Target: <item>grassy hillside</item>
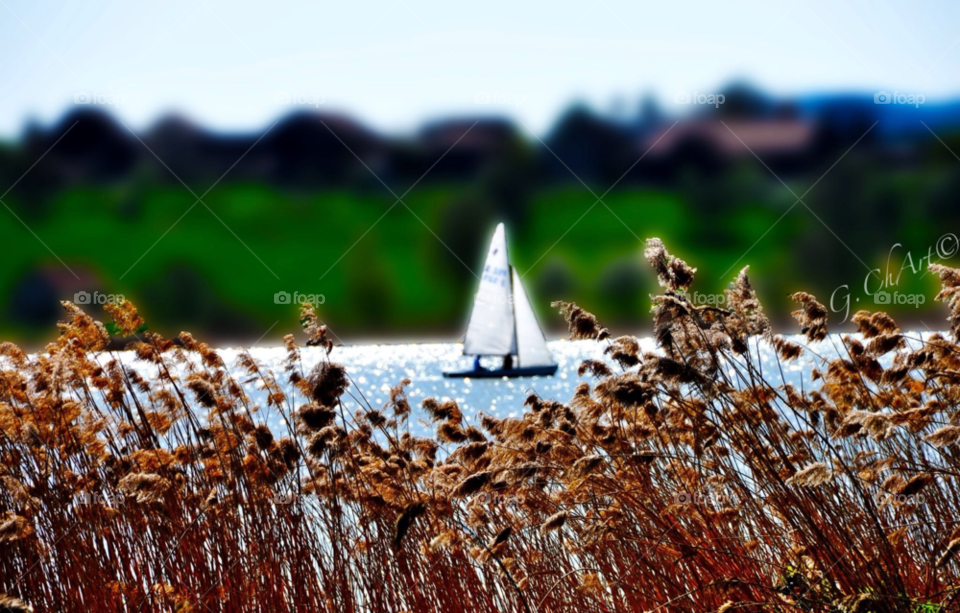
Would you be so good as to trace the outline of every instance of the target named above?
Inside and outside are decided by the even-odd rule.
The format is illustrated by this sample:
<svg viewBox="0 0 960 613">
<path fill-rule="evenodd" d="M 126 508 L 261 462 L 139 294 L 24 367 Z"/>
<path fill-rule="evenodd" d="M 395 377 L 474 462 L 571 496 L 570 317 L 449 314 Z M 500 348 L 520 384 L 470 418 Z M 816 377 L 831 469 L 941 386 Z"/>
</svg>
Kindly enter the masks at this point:
<svg viewBox="0 0 960 613">
<path fill-rule="evenodd" d="M 333 191 L 293 193 L 253 184 L 220 184 L 203 201 L 183 216 L 196 200 L 180 186 L 76 188 L 53 199 L 41 214 L 24 210 L 23 219 L 53 251 L 84 278 L 84 289 L 122 294 L 148 306 L 147 319 L 169 334 L 187 328 L 254 340 L 277 320 L 292 314 L 294 306 L 274 304 L 274 292 L 322 294 L 326 301 L 317 310 L 341 334 L 453 334 L 463 323 L 476 282 L 463 263 L 479 271 L 490 231 L 500 217 L 467 188 L 451 185 L 418 186 L 404 201 L 415 214 L 382 192 Z M 649 308 L 649 294 L 656 282 L 641 262 L 641 239 L 656 235 L 678 246 L 679 255 L 700 263 L 698 287 L 704 292 L 719 292 L 744 264 L 766 283 L 758 289 L 775 311 L 801 282 L 789 264 L 803 258 L 804 237 L 823 228 L 797 208 L 790 223 L 777 224 L 728 274 L 724 274 L 779 218 L 783 210 L 757 202 L 740 202 L 737 207 L 694 212 L 689 194 L 628 187 L 611 194 L 584 215 L 596 199 L 580 185 L 535 192 L 525 213 L 507 221 L 512 260 L 523 276 L 544 321 L 557 325 L 547 306 L 550 300 L 572 297 L 613 325 L 639 326 Z M 57 271 L 60 263 L 10 215 L 0 215 L 0 234 L 14 241 L 0 270 L 0 293 L 11 298 L 23 276 L 43 265 Z M 803 283 L 828 298 L 837 277 L 814 270 Z M 36 331 L 5 317 L 3 333 L 11 338 L 30 338 Z M 937 230 L 912 224 L 912 234 L 933 236 Z M 862 272 L 846 282 L 861 285 Z M 879 267 L 886 252 L 873 254 Z"/>
</svg>

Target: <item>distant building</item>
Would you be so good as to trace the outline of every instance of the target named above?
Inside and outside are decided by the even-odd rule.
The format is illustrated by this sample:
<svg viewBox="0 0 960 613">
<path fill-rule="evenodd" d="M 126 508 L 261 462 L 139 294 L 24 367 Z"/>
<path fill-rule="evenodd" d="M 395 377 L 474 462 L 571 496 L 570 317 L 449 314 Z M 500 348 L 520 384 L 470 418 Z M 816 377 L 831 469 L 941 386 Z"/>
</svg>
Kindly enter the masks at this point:
<svg viewBox="0 0 960 613">
<path fill-rule="evenodd" d="M 654 165 L 676 169 L 692 166 L 707 172 L 719 170 L 732 161 L 757 156 L 770 167 L 788 171 L 805 166 L 816 146 L 817 127 L 814 122 L 801 119 L 732 119 L 704 119 L 682 120 L 672 128 L 666 123 L 644 135 L 639 144 L 639 153 L 649 152 L 646 159 Z"/>
</svg>

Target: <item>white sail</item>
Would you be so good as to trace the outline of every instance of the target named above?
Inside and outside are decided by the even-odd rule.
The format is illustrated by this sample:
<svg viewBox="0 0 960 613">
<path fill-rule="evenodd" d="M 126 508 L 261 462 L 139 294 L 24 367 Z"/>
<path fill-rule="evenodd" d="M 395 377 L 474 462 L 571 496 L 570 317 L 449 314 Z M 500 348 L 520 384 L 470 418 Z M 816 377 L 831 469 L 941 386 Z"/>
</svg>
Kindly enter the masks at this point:
<svg viewBox="0 0 960 613">
<path fill-rule="evenodd" d="M 490 246 L 479 285 L 464 342 L 464 355 L 508 355 L 517 353 L 510 275 L 504 227 L 501 222 L 497 227 Z"/>
<path fill-rule="evenodd" d="M 547 346 L 544 336 L 521 283 L 518 273 L 511 267 L 512 272 L 516 334 L 516 341 L 519 366 L 524 367 L 549 365 L 554 363 L 552 356 Z"/>
</svg>

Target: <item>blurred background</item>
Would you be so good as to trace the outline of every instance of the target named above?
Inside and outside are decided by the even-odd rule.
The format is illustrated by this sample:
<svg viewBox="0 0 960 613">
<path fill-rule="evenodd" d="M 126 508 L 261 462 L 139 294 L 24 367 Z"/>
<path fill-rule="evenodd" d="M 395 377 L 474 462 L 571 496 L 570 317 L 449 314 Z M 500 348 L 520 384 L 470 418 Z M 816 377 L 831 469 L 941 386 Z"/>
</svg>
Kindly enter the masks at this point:
<svg viewBox="0 0 960 613">
<path fill-rule="evenodd" d="M 595 5 L 490 3 L 481 8 L 403 1 L 347 6 L 300 2 L 69 3 L 2 0 L 0 10 L 0 84 L 0 234 L 4 246 L 0 271 L 0 338 L 34 345 L 49 337 L 62 312 L 58 301 L 86 291 L 93 303 L 120 294 L 136 303 L 152 329 L 171 335 L 185 329 L 218 342 L 273 342 L 296 326 L 296 306 L 277 302 L 277 292 L 323 296 L 317 312 L 343 342 L 458 338 L 465 323 L 491 232 L 498 221 L 506 222 L 510 253 L 546 328 L 561 333 L 550 300 L 574 300 L 614 330 L 642 334 L 649 329 L 650 294 L 658 287 L 642 258 L 643 238 L 657 236 L 698 270 L 695 301 L 711 304 L 745 264 L 770 316 L 789 332 L 790 292 L 808 290 L 833 309 L 832 322 L 842 322 L 860 308 L 884 308 L 911 327 L 942 329 L 945 311 L 933 301 L 938 281 L 924 271 L 931 261 L 957 265 L 960 229 L 960 63 L 959 6 L 946 2 L 763 2 L 658 4 L 605 1 Z"/>
</svg>

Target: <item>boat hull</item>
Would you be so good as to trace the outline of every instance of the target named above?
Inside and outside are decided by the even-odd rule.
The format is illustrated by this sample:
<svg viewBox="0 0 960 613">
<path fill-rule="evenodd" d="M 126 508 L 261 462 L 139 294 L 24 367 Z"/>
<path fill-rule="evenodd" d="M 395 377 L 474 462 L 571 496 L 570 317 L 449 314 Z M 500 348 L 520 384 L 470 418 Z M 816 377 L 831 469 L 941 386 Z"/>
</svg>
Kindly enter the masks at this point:
<svg viewBox="0 0 960 613">
<path fill-rule="evenodd" d="M 506 377 L 510 378 L 519 377 L 546 376 L 553 376 L 559 367 L 555 364 L 549 365 L 523 367 L 504 369 L 485 369 L 477 370 L 473 369 L 460 371 L 449 371 L 443 372 L 443 376 L 447 378 L 499 378 Z"/>
</svg>

